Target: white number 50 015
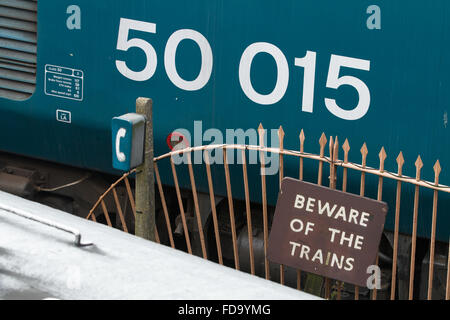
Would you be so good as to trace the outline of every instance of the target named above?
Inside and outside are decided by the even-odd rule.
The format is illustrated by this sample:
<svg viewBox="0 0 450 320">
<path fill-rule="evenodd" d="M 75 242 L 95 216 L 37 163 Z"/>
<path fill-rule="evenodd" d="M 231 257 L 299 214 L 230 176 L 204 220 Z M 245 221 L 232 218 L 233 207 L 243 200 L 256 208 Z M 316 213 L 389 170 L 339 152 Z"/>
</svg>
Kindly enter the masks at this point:
<svg viewBox="0 0 450 320">
<path fill-rule="evenodd" d="M 248 46 L 242 54 L 239 66 L 239 81 L 244 94 L 253 102 L 263 105 L 271 105 L 280 101 L 284 96 L 289 84 L 289 66 L 285 56 L 281 50 L 274 45 L 266 42 L 257 42 Z M 167 75 L 171 82 L 180 89 L 188 91 L 194 91 L 202 89 L 210 79 L 213 67 L 213 56 L 209 41 L 200 33 L 191 29 L 182 29 L 174 32 L 169 38 L 166 45 L 164 55 L 164 64 Z M 337 89 L 345 84 L 354 88 L 358 94 L 358 101 L 354 109 L 343 108 L 338 105 L 335 99 L 324 98 L 326 108 L 334 115 L 344 120 L 356 120 L 362 118 L 369 110 L 371 98 L 369 89 L 363 81 L 353 76 L 340 76 L 341 67 L 366 71 L 370 71 L 370 61 L 366 60 L 332 54 L 331 56 L 326 84 L 326 88 Z M 137 38 L 129 39 L 129 31 L 132 30 L 156 34 L 156 24 L 142 21 L 121 18 L 117 42 L 117 50 L 126 51 L 133 47 L 139 48 L 146 54 L 145 67 L 139 71 L 132 71 L 123 60 L 116 60 L 116 66 L 119 72 L 129 79 L 136 81 L 145 81 L 150 79 L 155 73 L 158 61 L 156 52 L 153 46 L 145 40 Z M 253 87 L 251 79 L 251 70 L 253 59 L 260 53 L 270 54 L 275 61 L 277 69 L 277 83 L 271 93 L 265 94 L 258 93 Z M 176 67 L 176 52 L 180 42 L 187 39 L 194 41 L 199 48 L 201 56 L 201 64 L 198 76 L 193 80 L 185 80 L 178 73 Z M 302 111 L 312 113 L 313 111 L 316 65 L 316 52 L 308 51 L 303 58 L 295 58 L 295 67 L 304 67 L 303 86 Z"/>
</svg>

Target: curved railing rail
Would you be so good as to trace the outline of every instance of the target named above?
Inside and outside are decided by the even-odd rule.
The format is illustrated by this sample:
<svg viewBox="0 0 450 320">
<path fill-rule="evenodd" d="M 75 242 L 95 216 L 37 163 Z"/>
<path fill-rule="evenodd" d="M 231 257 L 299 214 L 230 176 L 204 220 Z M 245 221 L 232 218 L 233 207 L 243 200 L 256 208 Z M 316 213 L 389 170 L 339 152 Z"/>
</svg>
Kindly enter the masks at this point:
<svg viewBox="0 0 450 320">
<path fill-rule="evenodd" d="M 432 226 L 430 236 L 430 257 L 428 275 L 428 299 L 432 299 L 438 201 L 438 192 L 450 193 L 450 187 L 439 183 L 441 168 L 438 160 L 434 166 L 435 180 L 431 182 L 420 179 L 423 165 L 420 155 L 415 161 L 416 177 L 409 177 L 402 174 L 402 169 L 405 162 L 401 151 L 396 160 L 398 168 L 397 173 L 386 171 L 384 165 L 387 155 L 383 146 L 378 154 L 379 162 L 378 169 L 366 166 L 368 150 L 365 142 L 360 150 L 361 154 L 361 163 L 348 162 L 350 146 L 347 139 L 341 147 L 337 137 L 328 140 L 323 132 L 319 140 L 320 152 L 316 154 L 304 152 L 305 135 L 303 129 L 299 135 L 300 149 L 296 151 L 283 149 L 284 132 L 281 126 L 278 131 L 279 148 L 267 147 L 263 144 L 265 132 L 261 125 L 258 129 L 260 145 L 221 144 L 191 147 L 173 151 L 154 158 L 155 175 L 168 235 L 168 240 L 172 248 L 176 248 L 173 234 L 173 230 L 158 166 L 159 161 L 169 160 L 172 174 L 187 252 L 192 254 L 192 247 L 184 205 L 176 168 L 173 159 L 174 155 L 186 155 L 193 203 L 193 220 L 196 220 L 201 246 L 201 255 L 207 260 L 206 242 L 201 219 L 198 197 L 191 157 L 192 152 L 203 151 L 208 187 L 218 264 L 224 264 L 222 254 L 223 249 L 219 233 L 219 224 L 216 208 L 213 180 L 210 161 L 210 151 L 220 149 L 226 150 L 231 149 L 241 151 L 243 184 L 245 193 L 245 206 L 247 229 L 249 240 L 250 273 L 255 274 L 255 259 L 253 250 L 251 204 L 249 193 L 249 183 L 247 167 L 246 151 L 258 151 L 261 169 L 261 198 L 264 241 L 264 271 L 266 280 L 270 278 L 269 262 L 266 255 L 269 229 L 268 211 L 264 157 L 267 152 L 279 154 L 278 172 L 280 185 L 284 175 L 284 156 L 293 156 L 299 159 L 298 179 L 303 180 L 304 159 L 318 160 L 317 185 L 323 185 L 324 164 L 329 165 L 329 188 L 336 188 L 338 167 L 342 169 L 342 179 L 341 190 L 347 193 L 348 170 L 358 171 L 360 175 L 360 195 L 365 197 L 366 175 L 378 176 L 377 200 L 382 200 L 384 180 L 389 179 L 397 182 L 396 192 L 395 219 L 393 242 L 392 270 L 390 284 L 390 299 L 396 299 L 399 236 L 401 189 L 403 183 L 415 186 L 413 212 L 410 267 L 407 298 L 413 299 L 415 275 L 414 262 L 416 257 L 419 196 L 421 188 L 433 190 Z M 104 199 L 112 192 L 123 230 L 128 232 L 116 191 L 117 186 L 123 182 L 133 211 L 135 214 L 134 201 L 128 177 L 134 170 L 125 174 L 108 189 L 99 199 L 87 217 L 95 221 L 95 211 L 101 207 L 108 225 L 112 226 Z M 239 271 L 240 267 L 230 174 L 227 152 L 223 152 L 223 163 L 232 239 L 234 262 L 234 267 Z M 326 279 L 325 297 L 330 299 L 332 290 L 335 298 L 341 299 L 342 283 Z M 445 298 L 450 300 L 450 274 L 448 266 L 450 262 L 450 244 L 449 247 Z M 280 284 L 284 284 L 285 267 L 280 265 Z M 297 288 L 301 290 L 301 271 L 297 270 Z M 377 289 L 371 291 L 371 299 L 377 299 Z M 339 160 L 339 150 L 340 146 L 344 152 L 343 160 Z M 359 287 L 354 287 L 355 299 L 359 298 Z M 328 144 L 328 156 L 324 155 Z M 155 230 L 159 242 L 158 230 Z"/>
</svg>

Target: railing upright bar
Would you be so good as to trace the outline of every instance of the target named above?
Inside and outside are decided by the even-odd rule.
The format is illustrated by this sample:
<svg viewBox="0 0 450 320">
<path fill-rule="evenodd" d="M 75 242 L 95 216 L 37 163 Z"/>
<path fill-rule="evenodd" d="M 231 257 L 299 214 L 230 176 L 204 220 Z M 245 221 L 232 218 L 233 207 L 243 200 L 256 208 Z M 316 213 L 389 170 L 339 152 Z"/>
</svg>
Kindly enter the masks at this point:
<svg viewBox="0 0 450 320">
<path fill-rule="evenodd" d="M 192 254 L 191 242 L 190 241 L 189 234 L 187 226 L 186 218 L 180 190 L 176 171 L 174 163 L 172 159 L 173 158 L 170 158 L 170 162 L 172 170 L 177 197 L 182 221 L 184 234 L 188 252 L 190 254 Z"/>
<path fill-rule="evenodd" d="M 325 148 L 327 143 L 327 139 L 325 133 L 322 133 L 322 134 L 319 140 L 320 150 L 320 157 L 318 171 L 318 176 L 317 183 L 320 187 L 322 185 L 323 169 L 323 163 L 325 158 L 324 156 Z M 329 282 L 328 278 L 324 278 L 325 280 L 325 298 L 329 299 L 328 298 L 329 294 Z"/>
<path fill-rule="evenodd" d="M 127 177 L 124 178 L 124 179 L 128 195 L 128 196 L 134 217 L 136 217 L 136 211 L 134 197 L 132 193 L 129 181 Z M 156 165 L 156 162 L 155 163 Z"/>
<path fill-rule="evenodd" d="M 396 286 L 397 261 L 398 257 L 398 246 L 399 228 L 400 212 L 401 190 L 401 181 L 398 181 L 397 184 L 396 196 L 395 219 L 394 235 L 393 256 L 392 274 L 391 283 L 391 300 L 395 300 Z M 404 162 L 403 155 L 401 151 L 397 158 L 398 170 L 398 175 L 401 176 L 402 174 L 402 169 Z"/>
<path fill-rule="evenodd" d="M 335 178 L 335 174 L 334 157 L 334 145 L 335 143 L 332 136 L 330 137 L 329 148 L 329 156 L 331 160 L 329 164 L 330 175 L 329 176 L 329 186 L 332 190 L 336 188 Z M 328 299 L 330 298 L 331 290 L 331 279 L 327 277 L 325 279 L 325 298 Z"/>
<path fill-rule="evenodd" d="M 207 259 L 207 256 L 205 240 L 199 207 L 198 198 L 195 180 L 194 176 L 192 163 L 191 158 L 191 153 L 187 153 L 188 165 L 189 174 L 190 178 L 192 193 L 194 203 L 194 207 L 197 220 L 197 225 L 200 238 L 202 253 L 204 259 Z"/>
<path fill-rule="evenodd" d="M 324 154 L 325 147 L 327 143 L 327 139 L 324 132 L 323 132 L 319 141 L 320 147 L 320 158 L 318 172 L 318 176 L 317 183 L 320 187 L 322 185 L 323 167 L 323 163 L 325 159 Z"/>
<path fill-rule="evenodd" d="M 304 147 L 305 137 L 304 130 L 302 129 L 299 136 L 300 144 L 300 152 L 302 155 L 304 151 Z M 303 168 L 304 164 L 303 157 L 298 157 L 300 158 L 299 169 L 299 180 L 303 181 Z M 297 271 L 297 289 L 300 290 L 301 290 L 301 271 L 299 268 Z"/>
<path fill-rule="evenodd" d="M 434 190 L 433 200 L 432 223 L 431 237 L 430 248 L 429 273 L 428 282 L 428 294 L 427 296 L 428 300 L 432 300 L 432 295 L 434 268 L 435 250 L 436 228 L 437 213 L 438 197 L 438 191 Z M 439 176 L 441 171 L 441 167 L 438 159 L 433 167 L 435 174 L 435 185 L 439 185 Z"/>
<path fill-rule="evenodd" d="M 210 166 L 209 151 L 205 149 L 204 153 L 205 165 L 206 167 L 208 184 L 210 200 L 211 207 L 213 219 L 213 224 L 216 242 L 218 257 L 219 264 L 223 265 L 223 257 L 222 253 L 220 237 L 218 223 L 214 193 L 214 189 L 213 188 L 211 170 Z"/>
<path fill-rule="evenodd" d="M 128 229 L 126 224 L 121 206 L 119 202 L 118 196 L 115 188 L 112 189 L 114 199 L 117 209 L 118 213 L 123 229 L 124 232 L 128 233 Z"/>
<path fill-rule="evenodd" d="M 164 192 L 161 181 L 158 167 L 157 162 L 154 162 L 155 177 L 156 177 L 157 184 L 161 200 L 163 210 L 166 223 L 166 225 L 169 237 L 170 244 L 172 248 L 175 248 L 170 220 L 166 201 Z"/>
<path fill-rule="evenodd" d="M 331 175 L 332 179 L 332 188 L 335 189 L 337 188 L 337 168 L 334 164 L 338 158 L 339 152 L 339 144 L 338 137 L 336 136 L 333 147 L 333 151 L 331 159 L 332 159 L 333 169 L 333 174 Z M 341 298 L 340 293 L 339 293 L 337 298 L 340 300 Z M 339 282 L 335 281 L 334 280 L 335 285 L 337 283 L 339 289 Z"/>
<path fill-rule="evenodd" d="M 103 199 L 101 202 L 101 206 L 107 222 L 108 226 L 112 227 L 112 225 L 106 205 Z"/>
<path fill-rule="evenodd" d="M 380 159 L 379 171 L 382 172 L 384 171 L 384 163 L 387 157 L 384 147 L 382 147 L 379 153 L 379 161 Z M 378 182 L 377 199 L 378 201 L 382 201 L 383 189 L 383 177 L 379 175 Z M 377 300 L 377 290 L 376 286 L 375 286 L 372 293 L 372 300 Z M 375 265 L 378 266 L 379 264 L 379 256 L 377 253 Z"/>
<path fill-rule="evenodd" d="M 446 300 L 450 300 L 450 240 L 449 238 L 448 251 L 447 268 L 447 273 L 446 290 Z"/>
<path fill-rule="evenodd" d="M 155 235 L 155 239 L 156 243 L 160 244 L 161 243 L 160 240 L 159 234 L 157 228 L 156 223 L 154 229 Z"/>
<path fill-rule="evenodd" d="M 268 223 L 267 204 L 266 183 L 265 168 L 265 164 L 264 151 L 260 150 L 261 173 L 260 171 L 261 179 L 262 195 L 263 217 L 263 222 L 264 244 L 264 248 L 265 270 L 265 278 L 270 280 L 270 275 L 269 262 L 267 258 L 268 236 Z M 260 148 L 264 148 L 264 129 L 261 123 L 258 128 L 259 138 L 259 144 Z"/>
<path fill-rule="evenodd" d="M 366 162 L 368 151 L 366 143 L 365 142 L 360 150 L 362 157 L 362 163 L 361 163 L 363 170 L 366 166 Z M 362 198 L 365 194 L 365 172 L 363 171 L 361 172 L 360 189 L 360 196 L 362 196 Z M 355 300 L 359 300 L 359 286 L 355 286 Z"/>
<path fill-rule="evenodd" d="M 281 190 L 281 185 L 284 174 L 284 168 L 283 155 L 282 151 L 284 147 L 284 132 L 282 126 L 280 126 L 278 131 L 279 145 L 280 152 L 279 155 L 279 190 Z M 285 281 L 285 267 L 281 263 L 280 268 L 280 284 L 284 285 Z"/>
<path fill-rule="evenodd" d="M 231 186 L 229 169 L 227 157 L 227 150 L 224 146 L 223 150 L 223 154 L 226 183 L 228 203 L 229 209 L 230 220 L 232 235 L 233 248 L 235 267 L 236 270 L 240 270 L 239 257 L 238 249 L 237 244 L 237 239 L 235 218 L 232 193 Z"/>
<path fill-rule="evenodd" d="M 342 189 L 343 193 L 347 191 L 348 169 L 346 167 L 343 167 Z M 344 152 L 344 163 L 348 163 L 348 155 L 350 148 L 349 142 L 347 138 L 343 143 L 342 148 Z M 337 293 L 337 300 L 341 300 L 342 287 L 344 286 L 344 282 L 338 282 Z"/>
<path fill-rule="evenodd" d="M 414 201 L 413 218 L 412 240 L 411 247 L 410 273 L 409 286 L 409 292 L 408 296 L 409 300 L 413 300 L 414 279 L 415 265 L 417 234 L 418 211 L 419 201 L 419 187 L 417 184 L 415 187 Z M 420 172 L 423 165 L 420 155 L 419 155 L 415 163 L 416 169 L 416 180 L 420 182 Z"/>
<path fill-rule="evenodd" d="M 248 178 L 247 167 L 246 154 L 245 150 L 242 150 L 242 156 L 243 178 L 244 182 L 245 202 L 246 206 L 247 226 L 247 230 L 249 241 L 249 254 L 251 274 L 254 275 L 255 273 L 254 252 L 253 251 L 253 235 L 252 224 L 251 213 L 250 200 L 249 191 Z"/>
</svg>

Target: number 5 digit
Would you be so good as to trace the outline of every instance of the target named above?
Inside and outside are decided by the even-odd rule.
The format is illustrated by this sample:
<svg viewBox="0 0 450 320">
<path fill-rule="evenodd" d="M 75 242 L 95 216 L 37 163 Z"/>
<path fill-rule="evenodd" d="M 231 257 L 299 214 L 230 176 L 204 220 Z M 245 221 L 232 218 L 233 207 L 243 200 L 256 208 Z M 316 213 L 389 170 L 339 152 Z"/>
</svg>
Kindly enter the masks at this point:
<svg viewBox="0 0 450 320">
<path fill-rule="evenodd" d="M 351 110 L 345 110 L 338 106 L 335 99 L 331 99 L 325 98 L 325 105 L 330 112 L 336 116 L 346 120 L 356 120 L 362 118 L 367 112 L 369 108 L 371 99 L 369 90 L 365 83 L 356 77 L 350 76 L 343 76 L 339 77 L 340 68 L 344 67 L 362 70 L 366 71 L 370 71 L 370 61 L 354 58 L 336 55 L 331 55 L 329 71 L 326 86 L 329 88 L 337 89 L 343 85 L 349 85 L 355 88 L 359 95 L 359 100 L 357 106 Z"/>
<path fill-rule="evenodd" d="M 130 79 L 136 81 L 145 81 L 151 78 L 155 74 L 157 63 L 157 56 L 154 48 L 147 42 L 141 39 L 135 38 L 128 40 L 128 36 L 129 30 L 134 30 L 152 33 L 156 33 L 156 24 L 123 18 L 121 18 L 120 21 L 117 45 L 117 50 L 126 51 L 132 47 L 137 47 L 144 51 L 146 58 L 146 64 L 143 70 L 139 71 L 134 71 L 129 69 L 125 61 L 116 60 L 116 67 L 121 74 Z"/>
</svg>

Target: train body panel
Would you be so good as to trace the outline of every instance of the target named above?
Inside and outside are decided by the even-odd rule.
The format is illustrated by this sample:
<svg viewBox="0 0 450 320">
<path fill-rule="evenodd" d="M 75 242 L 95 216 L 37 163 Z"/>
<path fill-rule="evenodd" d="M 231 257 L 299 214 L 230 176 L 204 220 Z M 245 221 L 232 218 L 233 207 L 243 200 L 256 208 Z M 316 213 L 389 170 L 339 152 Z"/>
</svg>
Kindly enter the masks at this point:
<svg viewBox="0 0 450 320">
<path fill-rule="evenodd" d="M 350 160 L 357 163 L 361 157 L 359 150 L 365 141 L 369 150 L 367 166 L 379 167 L 378 153 L 383 145 L 388 153 L 385 169 L 397 172 L 396 157 L 401 150 L 406 160 L 403 174 L 415 176 L 414 162 L 419 153 L 425 165 L 421 176 L 430 181 L 434 180 L 433 165 L 438 158 L 443 165 L 440 182 L 449 184 L 450 172 L 445 168 L 449 162 L 448 103 L 450 60 L 446 58 L 449 50 L 450 8 L 448 1 L 378 1 L 377 7 L 366 1 L 324 1 L 319 4 L 314 0 L 256 1 L 143 1 L 38 1 L 36 84 L 33 95 L 22 102 L 0 97 L 0 150 L 108 173 L 119 173 L 112 169 L 110 124 L 113 117 L 134 111 L 136 98 L 144 95 L 154 100 L 153 119 L 156 155 L 168 152 L 167 135 L 181 127 L 192 133 L 191 145 L 212 143 L 201 136 L 207 129 L 218 128 L 225 135 L 226 129 L 256 129 L 260 122 L 268 129 L 277 129 L 281 124 L 286 134 L 284 148 L 298 150 L 300 128 L 305 129 L 306 151 L 319 153 L 318 141 L 322 132 L 351 142 Z M 431 194 L 423 202 L 419 218 L 419 235 L 427 236 L 430 230 Z M 386 226 L 392 230 L 396 185 L 387 183 L 385 198 L 391 208 Z M 401 232 L 411 233 L 412 209 L 409 202 L 402 209 Z M 298 176 L 298 160 L 286 160 L 286 174 Z M 277 178 L 273 175 L 269 188 L 269 202 L 276 202 Z M 234 197 L 243 198 L 242 183 L 237 179 L 233 181 Z M 350 178 L 350 190 L 359 190 L 359 175 L 353 174 Z M 198 176 L 199 191 L 208 191 L 206 177 Z M 251 193 L 254 201 L 260 202 L 260 191 L 255 182 Z M 223 180 L 216 179 L 217 194 L 226 194 Z M 306 174 L 306 180 L 316 180 L 316 168 L 312 166 Z M 438 238 L 447 242 L 450 231 L 439 228 Z M 170 167 L 160 168 L 163 179 L 170 182 Z M 195 137 L 194 121 L 201 121 L 202 132 Z M 439 225 L 448 225 L 449 218 L 439 213 Z M 368 185 L 367 195 L 376 194 L 376 184 Z M 252 181 L 259 180 L 258 172 L 254 167 Z M 182 186 L 190 187 L 188 178 L 181 180 Z M 450 204 L 445 200 L 441 207 Z"/>
</svg>

